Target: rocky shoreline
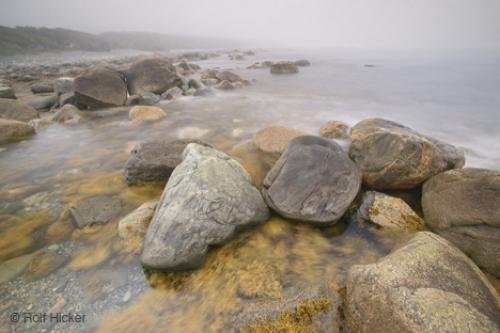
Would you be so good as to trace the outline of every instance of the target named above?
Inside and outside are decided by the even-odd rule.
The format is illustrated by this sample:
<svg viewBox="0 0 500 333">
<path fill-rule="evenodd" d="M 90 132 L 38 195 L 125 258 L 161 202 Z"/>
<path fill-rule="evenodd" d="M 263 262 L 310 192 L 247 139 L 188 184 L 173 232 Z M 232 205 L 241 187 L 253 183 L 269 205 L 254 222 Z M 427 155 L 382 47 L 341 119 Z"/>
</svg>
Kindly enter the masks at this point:
<svg viewBox="0 0 500 333">
<path fill-rule="evenodd" d="M 120 182 L 127 192 L 148 185 L 160 189 L 123 217 L 125 197 L 89 191 L 86 198 L 75 200 L 64 214 L 74 225 L 73 238 L 98 238 L 96 249 L 80 254 L 69 240 L 66 247 L 41 250 L 36 253 L 50 262 L 51 270 L 42 275 L 49 278 L 57 269 L 77 280 L 74 269 L 86 270 L 109 259 L 113 251 L 124 253 L 130 270 L 138 270 L 137 259 L 146 270 L 147 281 L 134 275 L 134 288 L 107 270 L 112 278 L 109 282 L 100 273 L 92 277 L 115 286 L 109 296 L 122 301 L 103 320 L 90 325 L 95 331 L 138 330 L 142 325 L 126 319 L 153 308 L 156 302 L 190 313 L 197 304 L 212 315 L 209 325 L 200 318 L 187 331 L 284 332 L 494 332 L 500 330 L 500 298 L 494 284 L 500 276 L 500 171 L 466 168 L 463 150 L 390 120 L 370 117 L 352 126 L 332 119 L 312 135 L 289 127 L 273 125 L 253 133 L 253 139 L 224 150 L 193 130 L 178 140 L 148 138 L 134 145 L 121 173 L 107 185 Z M 224 93 L 253 84 L 232 71 L 218 68 L 203 68 L 194 62 L 217 55 L 199 53 L 181 55 L 173 60 L 163 57 L 129 58 L 103 64 L 86 64 L 76 69 L 31 69 L 19 74 L 19 68 L 1 69 L 5 78 L 0 81 L 0 145 L 23 141 L 53 125 L 82 126 L 110 113 L 128 116 L 128 122 L 147 128 L 170 118 L 167 102 L 188 96 L 204 98 L 218 91 Z M 342 263 L 342 277 L 323 276 L 310 278 L 307 272 L 329 264 L 322 261 L 298 262 L 285 251 L 298 246 L 315 251 L 336 252 L 328 242 L 347 228 L 359 243 L 346 242 L 354 254 L 371 241 L 380 242 L 383 250 L 366 260 Z M 2 278 L 0 289 L 22 285 L 30 266 L 32 273 L 44 270 L 33 265 L 41 260 L 23 256 L 23 247 L 18 251 L 10 244 L 0 252 L 10 274 Z M 308 60 L 264 62 L 251 64 L 250 69 L 265 69 L 275 76 L 300 75 L 299 67 L 312 66 Z M 157 325 L 165 323 L 175 332 L 185 323 L 173 320 L 177 310 L 163 310 L 150 321 Z M 266 258 L 254 257 L 262 246 L 283 262 L 266 263 Z M 1 310 L 13 310 L 17 292 L 13 292 Z M 231 51 L 227 57 L 240 61 L 251 53 Z M 185 285 L 197 291 L 184 297 L 174 292 Z M 312 235 L 309 241 L 296 237 L 297 229 Z M 226 296 L 207 288 L 228 288 Z M 264 165 L 260 174 L 247 166 Z M 21 211 L 8 206 L 4 215 Z M 204 308 L 218 302 L 219 310 Z M 118 251 L 106 246 L 112 239 Z M 36 220 L 21 221 L 29 228 Z M 46 211 L 54 211 L 49 197 Z M 65 328 L 48 327 L 55 332 Z M 127 304 L 132 296 L 137 303 Z M 73 326 L 75 332 L 86 331 Z"/>
</svg>

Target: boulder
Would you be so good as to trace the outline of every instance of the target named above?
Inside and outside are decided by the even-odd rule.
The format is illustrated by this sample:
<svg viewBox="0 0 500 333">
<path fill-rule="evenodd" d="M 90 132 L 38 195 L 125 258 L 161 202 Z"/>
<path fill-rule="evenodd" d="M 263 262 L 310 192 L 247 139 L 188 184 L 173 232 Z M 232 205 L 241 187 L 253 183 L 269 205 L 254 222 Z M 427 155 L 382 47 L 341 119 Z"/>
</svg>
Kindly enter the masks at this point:
<svg viewBox="0 0 500 333">
<path fill-rule="evenodd" d="M 192 78 L 193 79 L 189 79 L 188 83 L 188 87 L 190 88 L 199 89 L 204 88 L 204 86 L 199 80 Z"/>
<path fill-rule="evenodd" d="M 157 181 L 162 181 L 166 182 L 175 168 L 182 162 L 182 153 L 188 144 L 193 142 L 204 145 L 201 141 L 188 139 L 184 140 L 177 140 L 173 141 L 165 140 L 151 140 L 140 143 L 133 148 L 131 155 L 126 164 L 125 169 L 126 180 L 129 185 L 134 185 L 142 182 Z"/>
<path fill-rule="evenodd" d="M 321 225 L 326 225 L 335 223 L 342 217 L 358 194 L 361 184 L 361 175 L 359 169 L 349 158 L 339 145 L 332 141 L 314 136 L 301 136 L 291 140 L 284 152 L 266 176 L 263 183 L 262 193 L 267 204 L 279 214 L 285 217 Z"/>
<path fill-rule="evenodd" d="M 127 83 L 129 91 L 131 95 L 136 94 L 141 95 L 145 93 L 150 93 L 161 94 L 167 90 L 180 84 L 181 82 L 179 77 L 177 76 L 175 67 L 167 59 L 158 57 L 151 57 L 135 62 L 126 73 Z"/>
<path fill-rule="evenodd" d="M 0 144 L 21 140 L 31 135 L 35 134 L 34 128 L 30 125 L 26 123 L 10 119 L 4 119 L 0 118 Z"/>
<path fill-rule="evenodd" d="M 119 198 L 106 196 L 95 196 L 83 200 L 79 202 L 74 206 L 70 208 L 70 213 L 73 218 L 75 223 L 78 228 L 82 228 L 88 225 L 97 224 L 103 224 L 108 222 L 119 214 L 122 208 L 122 204 Z"/>
<path fill-rule="evenodd" d="M 56 95 L 60 95 L 73 92 L 74 90 L 74 79 L 69 77 L 62 77 L 57 79 L 56 79 L 53 84 Z"/>
<path fill-rule="evenodd" d="M 81 111 L 76 107 L 72 105 L 68 104 L 64 105 L 61 109 L 57 110 L 53 116 L 52 116 L 51 120 L 55 122 L 67 124 L 75 124 L 79 123 L 83 120 L 81 115 Z"/>
<path fill-rule="evenodd" d="M 0 98 L 12 99 L 16 99 L 17 98 L 13 89 L 9 86 L 0 85 Z"/>
<path fill-rule="evenodd" d="M 378 192 L 373 191 L 369 191 L 364 194 L 360 208 L 358 212 L 358 216 L 361 220 L 372 223 L 380 227 L 390 229 L 411 231 L 424 229 L 424 221 L 414 212 L 408 204 L 401 199 Z"/>
<path fill-rule="evenodd" d="M 35 98 L 28 101 L 27 104 L 28 105 L 39 111 L 47 111 L 49 110 L 57 104 L 59 103 L 59 99 L 57 95 L 54 95 L 50 96 L 41 96 L 35 97 Z"/>
<path fill-rule="evenodd" d="M 465 161 L 463 152 L 455 147 L 426 136 L 420 134 L 409 128 L 394 122 L 382 119 L 374 118 L 364 120 L 355 125 L 351 130 L 352 143 L 350 147 L 349 154 L 362 170 L 364 183 L 368 186 L 378 190 L 391 189 L 410 189 L 418 186 L 431 177 L 446 170 L 463 167 Z"/>
<path fill-rule="evenodd" d="M 201 74 L 201 79 L 214 79 L 219 80 L 217 77 L 219 71 L 214 69 L 205 69 Z"/>
<path fill-rule="evenodd" d="M 500 171 L 467 168 L 458 170 L 451 170 L 437 175 L 428 180 L 423 186 L 422 205 L 426 223 L 431 229 L 453 243 L 470 257 L 480 266 L 500 278 Z"/>
<path fill-rule="evenodd" d="M 130 95 L 132 96 L 128 96 L 125 105 L 128 106 L 139 105 L 141 100 L 141 96 L 137 95 Z"/>
<path fill-rule="evenodd" d="M 293 63 L 297 66 L 304 67 L 310 66 L 311 65 L 310 61 L 309 61 L 306 59 L 300 59 L 302 60 L 297 60 Z"/>
<path fill-rule="evenodd" d="M 146 234 L 147 228 L 154 214 L 157 203 L 157 201 L 150 201 L 143 204 L 119 221 L 118 228 L 118 233 L 121 238 L 125 239 L 129 239 L 136 236 L 142 237 Z"/>
<path fill-rule="evenodd" d="M 241 77 L 236 74 L 226 70 L 221 72 L 216 73 L 215 78 L 216 78 L 220 81 L 228 81 L 232 83 L 237 82 L 242 82 L 243 80 Z"/>
<path fill-rule="evenodd" d="M 470 259 L 440 236 L 427 232 L 418 232 L 408 243 L 374 264 L 353 266 L 349 269 L 347 279 L 345 316 L 346 320 L 346 332 L 412 332 L 416 333 L 437 332 L 498 332 L 500 328 L 500 301 L 498 295 L 482 272 Z"/>
<path fill-rule="evenodd" d="M 269 211 L 258 190 L 252 186 L 250 176 L 240 164 L 227 155 L 212 148 L 192 143 L 183 151 L 183 162 L 175 168 L 166 186 L 146 235 L 141 260 L 146 267 L 162 270 L 178 270 L 195 268 L 202 264 L 208 248 L 225 242 L 241 229 L 264 222 L 269 218 Z"/>
<path fill-rule="evenodd" d="M 38 117 L 38 112 L 34 108 L 23 103 L 17 100 L 0 98 L 0 118 L 17 120 L 26 122 L 30 120 Z"/>
<path fill-rule="evenodd" d="M 349 129 L 350 129 L 348 125 L 340 121 L 328 121 L 321 126 L 319 132 L 320 136 L 330 139 L 345 139 L 349 138 Z"/>
<path fill-rule="evenodd" d="M 136 121 L 156 121 L 162 119 L 166 116 L 166 112 L 159 107 L 149 106 L 135 106 L 130 109 L 129 114 L 129 119 Z"/>
<path fill-rule="evenodd" d="M 158 104 L 161 100 L 161 98 L 159 95 L 152 93 L 145 93 L 139 96 L 139 98 L 138 103 L 141 105 L 148 105 L 150 106 Z"/>
<path fill-rule="evenodd" d="M 270 72 L 273 74 L 292 74 L 300 72 L 297 66 L 297 65 L 291 62 L 276 62 L 278 63 L 273 63 L 270 67 Z"/>
<path fill-rule="evenodd" d="M 219 80 L 212 78 L 208 78 L 210 79 L 201 79 L 201 82 L 206 86 L 212 87 L 213 86 L 217 85 L 218 81 Z"/>
<path fill-rule="evenodd" d="M 93 109 L 117 106 L 122 106 L 125 104 L 127 97 L 127 87 L 121 74 L 117 71 L 108 67 L 102 66 L 96 66 L 87 70 L 74 79 L 74 97 L 76 105 L 84 109 Z"/>
<path fill-rule="evenodd" d="M 35 94 L 50 93 L 54 92 L 54 86 L 52 82 L 39 82 L 31 85 L 30 90 Z"/>
<path fill-rule="evenodd" d="M 294 129 L 283 126 L 271 126 L 266 128 L 265 128 L 256 133 L 254 140 L 257 147 L 262 151 L 268 153 L 279 155 L 283 152 L 290 141 L 291 140 L 296 137 L 301 136 L 307 133 Z"/>
<path fill-rule="evenodd" d="M 161 97 L 168 100 L 172 100 L 181 97 L 183 94 L 183 90 L 178 87 L 173 87 L 169 89 L 162 94 Z"/>
<path fill-rule="evenodd" d="M 229 81 L 228 80 L 224 80 L 219 83 L 216 88 L 222 90 L 233 90 L 235 89 L 235 85 Z"/>
</svg>

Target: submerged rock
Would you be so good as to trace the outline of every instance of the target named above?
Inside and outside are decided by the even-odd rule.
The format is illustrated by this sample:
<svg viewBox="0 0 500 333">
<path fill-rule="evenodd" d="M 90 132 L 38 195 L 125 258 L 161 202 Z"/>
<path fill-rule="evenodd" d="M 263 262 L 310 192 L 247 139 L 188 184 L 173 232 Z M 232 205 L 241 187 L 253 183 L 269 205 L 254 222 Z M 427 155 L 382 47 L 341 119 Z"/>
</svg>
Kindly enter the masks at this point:
<svg viewBox="0 0 500 333">
<path fill-rule="evenodd" d="M 158 104 L 161 100 L 161 98 L 159 95 L 152 93 L 145 93 L 141 95 L 140 95 L 138 100 L 138 104 L 150 106 Z"/>
<path fill-rule="evenodd" d="M 348 125 L 340 121 L 331 121 L 324 123 L 320 128 L 319 132 L 320 136 L 330 139 L 345 139 L 349 138 L 349 129 L 350 129 Z"/>
<path fill-rule="evenodd" d="M 0 118 L 17 120 L 26 122 L 32 119 L 38 118 L 38 112 L 33 108 L 17 100 L 8 99 L 0 98 Z"/>
<path fill-rule="evenodd" d="M 270 67 L 270 72 L 273 74 L 292 74 L 300 72 L 297 66 L 297 65 L 291 62 L 276 62 L 278 63 L 273 63 Z"/>
<path fill-rule="evenodd" d="M 445 240 L 437 235 L 427 232 L 419 232 L 406 244 L 378 262 L 370 265 L 355 265 L 349 269 L 347 279 L 346 302 L 345 312 L 347 332 L 413 332 L 417 333 L 432 332 L 497 332 L 500 328 L 500 301 L 496 292 L 484 275 L 470 259 Z"/>
<path fill-rule="evenodd" d="M 136 121 L 156 121 L 166 117 L 166 112 L 159 107 L 149 106 L 134 106 L 129 112 L 129 119 Z"/>
<path fill-rule="evenodd" d="M 422 205 L 426 222 L 431 229 L 450 241 L 472 258 L 478 265 L 500 278 L 500 171 L 467 168 L 459 170 L 450 170 L 433 177 L 423 185 Z"/>
<path fill-rule="evenodd" d="M 349 154 L 362 170 L 364 183 L 368 186 L 379 190 L 388 189 L 408 189 L 416 187 L 431 177 L 446 170 L 463 167 L 465 161 L 463 152 L 455 147 L 422 135 L 409 128 L 394 122 L 381 119 L 374 118 L 364 120 L 355 125 L 351 131 L 352 143 L 350 147 Z"/>
<path fill-rule="evenodd" d="M 311 65 L 310 61 L 306 59 L 300 59 L 302 60 L 297 60 L 293 63 L 297 66 L 306 67 Z"/>
<path fill-rule="evenodd" d="M 143 204 L 119 221 L 118 228 L 118 233 L 121 238 L 126 239 L 137 236 L 142 237 L 146 234 L 147 228 L 154 214 L 157 203 L 157 201 L 151 201 Z"/>
<path fill-rule="evenodd" d="M 202 265 L 208 247 L 224 243 L 240 229 L 264 222 L 269 218 L 269 211 L 258 190 L 252 186 L 250 176 L 240 164 L 225 154 L 209 147 L 190 143 L 183 152 L 183 160 L 172 173 L 163 193 L 152 221 L 148 229 L 141 258 L 143 265 L 154 269 L 169 270 L 191 269 Z"/>
<path fill-rule="evenodd" d="M 294 138 L 300 136 L 307 134 L 301 131 L 283 126 L 272 126 L 265 128 L 256 133 L 254 141 L 257 147 L 264 152 L 278 155 L 282 153 L 285 149 L 289 142 Z"/>
<path fill-rule="evenodd" d="M 29 136 L 35 134 L 35 129 L 30 125 L 26 123 L 14 120 L 8 119 L 0 119 L 0 144 L 17 141 L 24 139 Z"/>
<path fill-rule="evenodd" d="M 81 112 L 78 108 L 72 105 L 68 104 L 64 105 L 61 109 L 57 110 L 53 116 L 52 116 L 51 120 L 59 123 L 70 124 L 76 124 L 82 122 L 83 118 L 82 120 Z"/>
<path fill-rule="evenodd" d="M 127 87 L 123 77 L 118 71 L 105 66 L 96 66 L 87 70 L 74 79 L 74 95 L 75 103 L 83 108 L 93 109 L 117 106 L 122 106 L 125 104 L 127 97 Z"/>
<path fill-rule="evenodd" d="M 163 94 L 167 90 L 180 84 L 181 82 L 179 77 L 177 76 L 175 67 L 167 59 L 158 57 L 151 57 L 136 62 L 127 70 L 126 74 L 128 89 L 131 95 L 135 94 L 140 95 L 147 93 Z"/>
<path fill-rule="evenodd" d="M 265 200 L 269 206 L 282 216 L 322 225 L 335 223 L 341 218 L 358 194 L 361 183 L 361 172 L 337 143 L 322 138 L 313 136 L 300 136 L 291 141 L 282 155 L 264 179 L 262 192 Z"/>
<path fill-rule="evenodd" d="M 173 141 L 167 140 L 151 140 L 143 142 L 134 147 L 126 164 L 125 169 L 126 180 L 129 185 L 134 185 L 142 182 L 155 181 L 167 181 L 175 167 L 182 162 L 182 153 L 189 143 L 196 143 L 204 145 L 201 141 L 188 139 L 184 140 L 177 140 Z"/>
<path fill-rule="evenodd" d="M 364 194 L 361 206 L 358 212 L 358 217 L 362 220 L 373 223 L 383 228 L 402 230 L 418 230 L 424 228 L 424 222 L 402 199 L 390 196 L 379 192 L 369 191 Z"/>
<path fill-rule="evenodd" d="M 95 224 L 102 224 L 108 222 L 119 214 L 122 208 L 122 204 L 119 198 L 105 196 L 95 196 L 83 200 L 79 202 L 73 207 L 70 208 L 70 212 L 77 227 L 82 228 L 88 225 Z"/>
</svg>

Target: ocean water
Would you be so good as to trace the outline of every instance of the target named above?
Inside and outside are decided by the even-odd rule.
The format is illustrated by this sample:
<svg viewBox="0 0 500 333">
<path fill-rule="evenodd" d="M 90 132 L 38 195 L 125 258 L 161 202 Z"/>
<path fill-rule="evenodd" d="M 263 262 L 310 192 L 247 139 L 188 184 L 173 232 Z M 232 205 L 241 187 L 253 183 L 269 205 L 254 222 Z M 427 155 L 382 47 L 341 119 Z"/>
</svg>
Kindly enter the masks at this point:
<svg viewBox="0 0 500 333">
<path fill-rule="evenodd" d="M 246 149 L 244 144 L 261 128 L 276 124 L 287 125 L 315 135 L 324 121 L 340 120 L 352 125 L 367 117 L 380 117 L 400 122 L 419 131 L 464 148 L 466 152 L 467 166 L 500 169 L 500 61 L 493 55 L 420 55 L 344 50 L 261 51 L 242 61 L 231 61 L 225 56 L 198 62 L 203 68 L 213 67 L 228 68 L 253 82 L 250 86 L 230 92 L 217 91 L 211 96 L 182 98 L 159 105 L 168 112 L 164 120 L 150 124 L 136 124 L 129 121 L 127 109 L 105 117 L 94 116 L 91 120 L 76 126 L 51 125 L 25 141 L 2 146 L 0 153 L 0 278 L 19 270 L 9 281 L 0 283 L 0 311 L 7 313 L 26 311 L 44 312 L 62 306 L 64 310 L 86 314 L 88 319 L 84 324 L 50 326 L 11 324 L 16 330 L 38 332 L 42 328 L 59 332 L 118 331 L 167 332 L 226 332 L 234 317 L 256 301 L 281 299 L 290 286 L 331 284 L 335 289 L 343 286 L 347 269 L 352 265 L 371 263 L 387 253 L 408 235 L 383 231 L 346 218 L 332 228 L 320 229 L 274 216 L 262 226 L 237 235 L 230 243 L 210 251 L 204 266 L 197 270 L 183 273 L 153 273 L 144 271 L 139 262 L 140 243 L 121 240 L 117 234 L 118 221 L 146 201 L 159 198 L 164 184 L 126 187 L 122 170 L 132 147 L 141 140 L 153 138 L 184 138 L 196 136 L 238 159 L 258 185 L 271 166 L 260 153 Z M 122 201 L 123 208 L 119 216 L 106 224 L 79 229 L 74 228 L 68 209 L 80 200 L 96 195 L 116 196 Z M 313 66 L 301 68 L 297 75 L 271 75 L 267 69 L 254 70 L 245 68 L 257 60 L 293 60 L 307 58 Z M 77 53 L 21 57 L 19 63 L 60 63 L 87 59 L 88 54 Z M 124 53 L 91 54 L 92 59 L 109 59 Z"/>
</svg>

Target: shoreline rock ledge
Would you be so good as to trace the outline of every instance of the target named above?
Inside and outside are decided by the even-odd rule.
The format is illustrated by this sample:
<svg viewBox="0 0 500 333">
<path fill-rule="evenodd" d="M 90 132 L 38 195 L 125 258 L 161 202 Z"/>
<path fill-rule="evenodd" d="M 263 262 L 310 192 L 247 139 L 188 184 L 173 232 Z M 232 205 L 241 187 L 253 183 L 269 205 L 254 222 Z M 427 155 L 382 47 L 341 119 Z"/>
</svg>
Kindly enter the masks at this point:
<svg viewBox="0 0 500 333">
<path fill-rule="evenodd" d="M 349 158 L 339 145 L 332 141 L 315 136 L 306 136 L 293 138 L 283 153 L 264 179 L 262 192 L 265 200 L 269 206 L 279 214 L 285 217 L 308 222 L 319 225 L 328 225 L 337 222 L 343 215 L 357 196 L 361 185 L 361 175 L 357 166 Z"/>
<path fill-rule="evenodd" d="M 182 163 L 177 166 L 171 175 L 158 204 L 154 217 L 148 228 L 141 258 L 142 264 L 149 268 L 160 270 L 186 270 L 201 266 L 209 246 L 221 244 L 225 242 L 241 229 L 265 222 L 269 216 L 269 211 L 258 190 L 251 185 L 251 178 L 245 169 L 231 157 L 215 149 L 190 142 L 184 150 Z"/>
<path fill-rule="evenodd" d="M 376 118 L 362 120 L 351 129 L 352 143 L 349 150 L 350 157 L 356 162 L 362 171 L 364 185 L 379 190 L 385 190 L 396 189 L 403 190 L 417 187 L 431 177 L 447 170 L 464 167 L 465 159 L 463 151 L 453 146 L 420 134 L 409 128 L 392 121 Z"/>
<path fill-rule="evenodd" d="M 352 266 L 348 272 L 347 280 L 345 314 L 347 333 L 362 332 L 407 332 L 416 333 L 451 332 L 470 332 L 481 333 L 498 332 L 500 328 L 500 300 L 496 291 L 482 272 L 469 258 L 443 238 L 430 232 L 418 232 L 406 244 L 374 264 Z"/>
</svg>

